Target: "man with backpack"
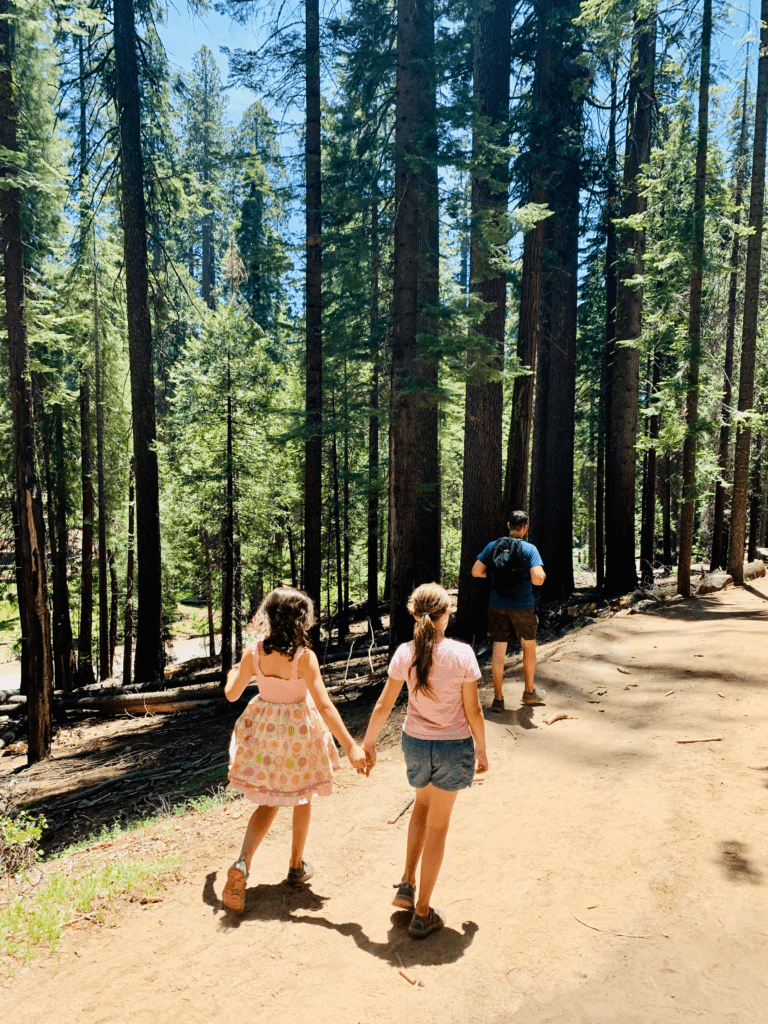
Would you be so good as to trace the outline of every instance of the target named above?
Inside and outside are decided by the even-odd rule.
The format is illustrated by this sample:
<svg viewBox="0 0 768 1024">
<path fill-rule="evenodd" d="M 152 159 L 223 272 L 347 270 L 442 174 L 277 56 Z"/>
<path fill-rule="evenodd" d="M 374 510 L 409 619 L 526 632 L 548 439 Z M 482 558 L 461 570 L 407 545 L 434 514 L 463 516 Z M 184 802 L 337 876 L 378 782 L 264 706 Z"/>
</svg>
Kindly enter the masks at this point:
<svg viewBox="0 0 768 1024">
<path fill-rule="evenodd" d="M 503 682 L 504 664 L 508 642 L 516 637 L 522 645 L 524 681 L 523 704 L 543 703 L 545 691 L 534 686 L 536 658 L 536 635 L 538 622 L 534 607 L 533 585 L 540 586 L 546 578 L 541 557 L 536 547 L 524 540 L 529 525 L 528 516 L 524 511 L 512 511 L 507 524 L 510 535 L 491 542 L 480 552 L 472 569 L 472 577 L 489 578 L 492 588 L 488 605 L 489 634 L 493 643 L 492 664 L 492 677 L 495 695 L 491 705 L 491 711 L 504 711 Z"/>
</svg>

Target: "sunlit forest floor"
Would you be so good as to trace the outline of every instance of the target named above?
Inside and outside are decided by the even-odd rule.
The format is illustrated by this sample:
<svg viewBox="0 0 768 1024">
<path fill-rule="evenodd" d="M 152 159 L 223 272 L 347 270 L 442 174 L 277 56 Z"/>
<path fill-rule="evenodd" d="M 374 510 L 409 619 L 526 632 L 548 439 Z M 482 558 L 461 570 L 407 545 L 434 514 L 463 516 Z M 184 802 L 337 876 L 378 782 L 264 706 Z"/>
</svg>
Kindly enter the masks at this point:
<svg viewBox="0 0 768 1024">
<path fill-rule="evenodd" d="M 233 920 L 218 902 L 228 866 L 238 851 L 249 808 L 240 799 L 148 825 L 71 856 L 72 861 L 139 857 L 149 852 L 178 853 L 184 865 L 156 903 L 118 902 L 110 926 L 79 920 L 65 930 L 58 956 L 44 956 L 3 983 L 4 1017 L 33 1024 L 119 1022 L 313 1021 L 319 1024 L 418 1021 L 541 1024 L 651 1024 L 693 1020 L 721 1024 L 763 1024 L 768 997 L 768 671 L 764 651 L 768 613 L 768 578 L 649 613 L 603 619 L 549 645 L 536 678 L 548 691 L 546 706 L 522 707 L 519 659 L 509 658 L 504 715 L 486 715 L 491 771 L 458 798 L 434 903 L 447 912 L 448 927 L 418 944 L 407 936 L 408 914 L 389 906 L 402 866 L 409 814 L 388 825 L 409 793 L 393 724 L 390 745 L 369 780 L 343 768 L 334 797 L 316 801 L 306 852 L 317 873 L 305 890 L 286 887 L 291 816 L 283 810 L 254 861 L 243 917 Z M 164 725 L 145 723 L 123 741 L 140 747 L 142 729 L 169 729 L 168 746 L 185 743 L 181 722 L 169 715 Z M 190 734 L 190 759 L 225 742 L 228 721 L 206 735 Z M 489 680 L 484 681 L 483 703 L 490 703 Z"/>
</svg>

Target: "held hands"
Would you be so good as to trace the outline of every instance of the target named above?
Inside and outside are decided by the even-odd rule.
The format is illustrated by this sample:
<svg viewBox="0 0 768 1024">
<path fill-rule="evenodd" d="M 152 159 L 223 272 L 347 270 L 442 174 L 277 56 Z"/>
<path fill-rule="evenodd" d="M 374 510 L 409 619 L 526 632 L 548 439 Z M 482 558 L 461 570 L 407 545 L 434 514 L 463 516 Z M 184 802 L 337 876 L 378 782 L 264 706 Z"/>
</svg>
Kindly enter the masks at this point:
<svg viewBox="0 0 768 1024">
<path fill-rule="evenodd" d="M 486 752 L 475 749 L 476 764 L 475 773 L 478 774 L 488 771 L 488 761 Z"/>
<path fill-rule="evenodd" d="M 358 773 L 368 775 L 367 759 L 365 752 L 359 744 L 353 742 L 348 752 L 348 756 L 351 763 Z"/>
<path fill-rule="evenodd" d="M 371 771 L 376 764 L 377 756 L 375 744 L 371 743 L 364 743 L 363 746 L 367 762 L 367 769 L 366 774 L 370 774 Z"/>
</svg>

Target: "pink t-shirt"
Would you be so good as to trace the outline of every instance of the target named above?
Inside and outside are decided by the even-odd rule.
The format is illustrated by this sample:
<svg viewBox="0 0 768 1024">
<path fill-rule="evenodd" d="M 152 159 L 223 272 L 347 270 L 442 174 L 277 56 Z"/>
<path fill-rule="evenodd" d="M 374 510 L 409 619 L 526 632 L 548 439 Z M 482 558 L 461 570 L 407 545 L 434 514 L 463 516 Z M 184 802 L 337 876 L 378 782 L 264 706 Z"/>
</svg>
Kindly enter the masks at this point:
<svg viewBox="0 0 768 1024">
<path fill-rule="evenodd" d="M 409 692 L 408 712 L 403 729 L 411 737 L 429 740 L 463 739 L 472 735 L 463 706 L 462 688 L 465 681 L 479 679 L 481 674 L 474 652 L 468 644 L 445 638 L 435 645 L 433 662 L 429 677 L 429 693 L 415 691 L 416 671 L 410 668 L 414 657 L 412 641 L 401 645 L 396 651 L 389 668 L 389 677 L 406 681 Z"/>
</svg>

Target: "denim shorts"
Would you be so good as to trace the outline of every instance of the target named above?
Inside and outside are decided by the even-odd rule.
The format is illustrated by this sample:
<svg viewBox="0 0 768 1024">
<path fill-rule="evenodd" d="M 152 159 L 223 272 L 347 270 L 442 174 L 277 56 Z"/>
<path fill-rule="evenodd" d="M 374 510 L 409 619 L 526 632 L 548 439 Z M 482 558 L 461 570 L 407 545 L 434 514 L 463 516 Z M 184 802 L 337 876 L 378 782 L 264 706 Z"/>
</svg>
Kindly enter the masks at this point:
<svg viewBox="0 0 768 1024">
<path fill-rule="evenodd" d="M 412 737 L 403 731 L 402 736 L 402 747 L 406 763 L 408 783 L 415 789 L 420 789 L 430 783 L 437 789 L 451 792 L 470 787 L 474 778 L 475 760 L 474 744 L 472 738 L 444 740 L 428 740 Z"/>
</svg>

